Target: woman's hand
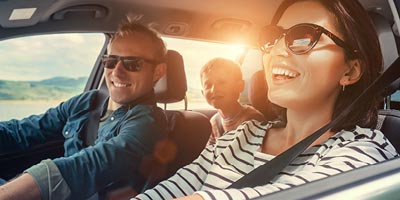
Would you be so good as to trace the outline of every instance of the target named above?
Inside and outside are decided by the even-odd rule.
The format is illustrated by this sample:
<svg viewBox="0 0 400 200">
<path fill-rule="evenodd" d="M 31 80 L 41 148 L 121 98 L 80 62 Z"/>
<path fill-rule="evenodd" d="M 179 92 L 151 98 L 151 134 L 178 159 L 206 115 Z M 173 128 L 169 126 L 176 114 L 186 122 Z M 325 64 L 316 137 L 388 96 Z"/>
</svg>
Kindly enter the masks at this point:
<svg viewBox="0 0 400 200">
<path fill-rule="evenodd" d="M 204 200 L 201 196 L 197 194 L 193 194 L 193 195 L 182 197 L 174 199 L 175 200 Z"/>
</svg>

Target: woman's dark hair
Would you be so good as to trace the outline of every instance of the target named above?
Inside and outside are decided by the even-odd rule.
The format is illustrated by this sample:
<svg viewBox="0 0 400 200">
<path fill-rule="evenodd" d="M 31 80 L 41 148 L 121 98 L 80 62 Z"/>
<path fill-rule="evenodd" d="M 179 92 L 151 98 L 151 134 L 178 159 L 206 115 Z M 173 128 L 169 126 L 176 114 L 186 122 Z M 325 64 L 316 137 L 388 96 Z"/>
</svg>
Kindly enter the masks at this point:
<svg viewBox="0 0 400 200">
<path fill-rule="evenodd" d="M 336 27 L 343 37 L 343 40 L 353 49 L 357 50 L 355 56 L 345 51 L 345 58 L 347 62 L 354 59 L 360 59 L 362 74 L 360 80 L 354 84 L 346 86 L 345 90 L 340 93 L 336 102 L 332 118 L 337 116 L 361 94 L 379 75 L 383 69 L 382 56 L 378 38 L 372 22 L 367 12 L 357 0 L 285 0 L 279 7 L 270 24 L 277 24 L 286 9 L 292 4 L 303 1 L 313 1 L 318 2 L 322 5 L 336 17 Z M 345 129 L 349 130 L 354 129 L 356 125 L 367 128 L 375 128 L 377 121 L 377 110 L 380 97 L 373 99 L 365 99 L 337 125 L 331 129 L 336 132 Z"/>
</svg>

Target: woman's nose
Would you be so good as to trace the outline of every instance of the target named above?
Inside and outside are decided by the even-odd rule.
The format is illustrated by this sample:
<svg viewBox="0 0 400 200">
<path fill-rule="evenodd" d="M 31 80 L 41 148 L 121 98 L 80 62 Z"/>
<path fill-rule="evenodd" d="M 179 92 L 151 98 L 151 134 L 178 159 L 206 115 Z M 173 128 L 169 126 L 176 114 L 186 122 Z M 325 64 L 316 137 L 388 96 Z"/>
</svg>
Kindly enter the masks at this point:
<svg viewBox="0 0 400 200">
<path fill-rule="evenodd" d="M 281 39 L 277 41 L 277 42 L 272 49 L 271 52 L 272 55 L 280 56 L 284 56 L 285 57 L 289 56 L 289 53 L 287 47 L 286 49 L 285 40 L 283 36 Z"/>
</svg>

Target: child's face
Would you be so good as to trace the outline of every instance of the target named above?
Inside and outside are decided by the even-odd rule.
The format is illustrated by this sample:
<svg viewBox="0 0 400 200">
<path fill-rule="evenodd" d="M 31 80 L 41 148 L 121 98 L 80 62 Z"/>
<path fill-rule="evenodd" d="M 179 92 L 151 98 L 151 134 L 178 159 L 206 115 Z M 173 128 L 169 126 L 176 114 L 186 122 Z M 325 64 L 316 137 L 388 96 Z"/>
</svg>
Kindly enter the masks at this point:
<svg viewBox="0 0 400 200">
<path fill-rule="evenodd" d="M 220 67 L 216 66 L 218 67 L 214 67 L 209 71 L 202 73 L 202 84 L 203 88 L 202 92 L 208 103 L 217 109 L 229 109 L 229 107 L 237 102 L 240 94 L 243 90 L 244 86 L 244 82 L 240 79 L 228 71 L 223 69 L 225 67 Z"/>
</svg>

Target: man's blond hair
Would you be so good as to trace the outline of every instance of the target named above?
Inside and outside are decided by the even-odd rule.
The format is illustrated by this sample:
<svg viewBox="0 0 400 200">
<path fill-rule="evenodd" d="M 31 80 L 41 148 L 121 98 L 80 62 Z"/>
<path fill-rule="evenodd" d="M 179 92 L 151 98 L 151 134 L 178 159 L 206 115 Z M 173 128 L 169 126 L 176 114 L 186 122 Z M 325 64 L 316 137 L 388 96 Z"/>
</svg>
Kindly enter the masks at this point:
<svg viewBox="0 0 400 200">
<path fill-rule="evenodd" d="M 119 26 L 117 30 L 112 37 L 110 43 L 117 38 L 121 38 L 131 36 L 135 34 L 136 33 L 141 33 L 147 36 L 151 39 L 153 47 L 154 47 L 154 54 L 155 58 L 154 59 L 160 62 L 165 62 L 167 50 L 165 44 L 157 31 L 149 27 L 144 25 L 137 22 L 133 22 L 129 20 L 124 20 Z"/>
</svg>

